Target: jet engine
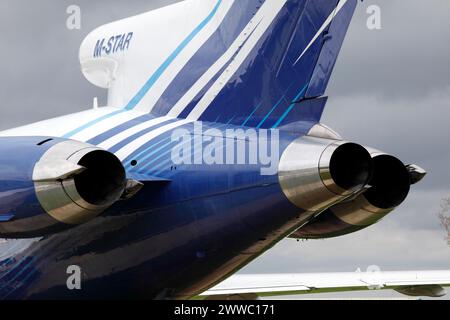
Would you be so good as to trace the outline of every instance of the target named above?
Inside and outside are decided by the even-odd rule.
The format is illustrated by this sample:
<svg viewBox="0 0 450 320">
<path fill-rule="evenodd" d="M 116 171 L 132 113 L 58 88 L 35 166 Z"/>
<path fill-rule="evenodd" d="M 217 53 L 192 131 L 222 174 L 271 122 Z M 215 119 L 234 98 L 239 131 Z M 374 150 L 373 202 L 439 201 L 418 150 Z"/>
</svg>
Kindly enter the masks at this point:
<svg viewBox="0 0 450 320">
<path fill-rule="evenodd" d="M 341 141 L 309 137 L 302 137 L 290 144 L 283 153 L 279 166 L 279 183 L 286 197 L 299 208 L 309 212 L 319 212 L 354 195 L 365 188 L 372 176 L 373 168 L 371 156 L 365 148 L 357 144 Z"/>
<path fill-rule="evenodd" d="M 397 208 L 406 198 L 410 190 L 410 186 L 418 182 L 425 176 L 426 172 L 416 165 L 410 165 L 406 166 L 398 159 L 390 155 L 384 154 L 373 149 L 371 153 L 373 160 L 374 171 L 367 188 L 348 200 L 330 207 L 308 224 L 295 232 L 290 237 L 300 239 L 316 239 L 336 237 L 355 232 L 363 229 L 376 223 Z"/>
<path fill-rule="evenodd" d="M 126 171 L 117 157 L 111 153 L 91 145 L 75 141 L 52 138 L 24 137 L 0 138 L 0 238 L 23 238 L 43 236 L 81 224 L 93 219 L 110 207 L 122 197 L 127 186 Z"/>
</svg>

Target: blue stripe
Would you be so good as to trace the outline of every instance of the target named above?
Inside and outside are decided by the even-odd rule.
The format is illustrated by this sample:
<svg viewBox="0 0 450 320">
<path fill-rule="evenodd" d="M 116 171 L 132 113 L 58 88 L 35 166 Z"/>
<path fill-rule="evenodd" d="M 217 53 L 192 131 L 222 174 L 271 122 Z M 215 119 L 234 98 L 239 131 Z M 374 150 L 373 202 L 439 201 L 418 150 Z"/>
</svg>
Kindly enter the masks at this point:
<svg viewBox="0 0 450 320">
<path fill-rule="evenodd" d="M 127 110 L 121 109 L 108 114 L 94 120 L 64 135 L 62 138 L 70 138 L 80 132 L 102 121 L 112 117 L 118 114 L 125 112 Z"/>
<path fill-rule="evenodd" d="M 1 283 L 2 285 L 0 288 L 0 292 L 1 292 L 6 288 L 16 279 L 27 269 L 31 266 L 34 261 L 35 263 L 34 257 L 27 256 L 20 260 L 18 264 L 17 264 L 4 275 L 0 278 L 5 280 Z M 13 272 L 17 271 L 17 273 Z"/>
<path fill-rule="evenodd" d="M 260 107 L 261 107 L 262 103 L 260 103 L 247 118 L 242 124 L 242 126 L 245 126 L 251 118 Z"/>
<path fill-rule="evenodd" d="M 146 160 L 156 153 L 160 151 L 164 152 L 160 155 L 159 155 L 157 159 L 159 159 L 163 156 L 171 153 L 172 148 L 169 148 L 165 150 L 164 149 L 176 142 L 172 141 L 172 135 L 171 133 L 168 137 L 160 141 L 155 145 L 155 144 L 150 145 L 148 148 L 143 151 L 136 157 L 133 158 L 139 161 L 137 162 L 141 162 Z M 152 151 L 151 153 L 147 154 L 146 153 L 152 150 L 157 145 L 161 144 L 163 142 L 168 142 L 163 145 L 157 149 Z M 138 172 L 141 173 L 143 172 L 141 171 L 156 160 L 151 161 L 153 162 L 147 163 L 142 167 L 140 168 Z M 137 158 L 143 156 L 139 159 Z"/>
<path fill-rule="evenodd" d="M 292 110 L 297 102 L 302 96 L 308 87 L 309 83 L 297 94 L 297 95 L 293 100 L 292 104 L 289 107 L 278 120 L 272 127 L 273 128 L 277 128 L 283 121 L 288 115 Z"/>
<path fill-rule="evenodd" d="M 192 153 L 191 151 L 191 159 L 193 158 L 195 162 L 195 160 L 197 155 L 202 154 L 204 150 L 203 151 L 203 146 L 204 142 L 201 138 L 202 141 L 196 144 L 194 144 L 194 148 Z M 169 160 L 157 166 L 152 168 L 153 169 L 147 172 L 152 172 L 156 175 L 159 176 L 163 174 L 165 170 L 166 169 L 162 169 L 162 168 L 157 171 L 154 170 L 157 169 L 165 165 L 169 166 L 168 165 L 172 160 L 170 157 Z M 223 124 L 215 128 L 213 126 L 212 129 L 218 129 L 222 131 L 226 131 L 227 125 Z M 195 143 L 195 139 L 194 138 L 182 145 L 183 147 L 188 144 L 190 144 L 194 141 Z M 224 141 L 222 148 L 226 148 L 226 144 Z"/>
<path fill-rule="evenodd" d="M 144 122 L 148 121 L 154 118 L 149 115 L 146 114 L 137 118 L 135 118 L 125 123 L 115 127 L 87 141 L 87 143 L 94 145 L 98 145 L 103 142 L 118 134 Z"/>
<path fill-rule="evenodd" d="M 247 0 L 245 1 L 235 1 L 222 21 L 220 25 L 214 33 L 203 45 L 177 75 L 170 85 L 167 88 L 153 108 L 152 113 L 159 115 L 166 115 L 173 107 L 210 67 L 227 51 L 252 18 L 253 18 L 255 11 L 264 1 L 260 0 Z"/>
<path fill-rule="evenodd" d="M 134 160 L 138 161 L 138 164 L 141 160 L 143 156 L 144 157 L 146 154 L 148 152 L 159 146 L 163 143 L 168 141 L 171 140 L 171 134 L 170 136 L 165 138 L 164 139 L 162 135 L 150 140 L 147 144 L 143 146 L 135 152 L 139 152 L 139 153 L 135 155 L 131 155 L 126 159 L 125 159 L 124 163 L 127 163 L 127 167 L 132 170 L 131 162 Z M 155 143 L 151 143 L 154 141 L 159 141 Z"/>
<path fill-rule="evenodd" d="M 233 117 L 225 124 L 228 125 L 233 121 L 235 117 Z"/>
<path fill-rule="evenodd" d="M 284 100 L 285 96 L 283 96 L 273 107 L 269 112 L 258 125 L 257 128 L 259 129 L 269 117 L 281 103 Z"/>
<path fill-rule="evenodd" d="M 139 161 L 137 162 L 139 163 L 143 162 L 156 153 L 164 149 L 174 143 L 171 138 L 167 138 L 163 140 L 160 143 L 163 141 L 169 141 L 161 146 L 155 150 L 147 154 L 145 154 L 146 152 L 151 150 L 154 146 L 155 145 L 151 145 L 151 147 L 145 150 L 142 154 L 143 155 L 145 155 L 141 158 L 135 157 L 135 160 Z M 142 168 L 137 172 L 141 173 Z M 144 167 L 145 167 L 149 164 L 145 164 Z M 161 156 L 162 155 L 158 156 L 161 157 Z"/>
<path fill-rule="evenodd" d="M 321 25 L 334 10 L 337 1 L 321 1 L 293 0 L 287 2 L 276 16 L 253 49 L 208 107 L 198 120 L 209 121 L 214 118 L 220 113 L 225 120 L 232 116 L 236 116 L 240 124 L 248 115 L 256 103 L 263 102 L 263 107 L 260 108 L 247 125 L 256 126 L 282 95 L 285 95 L 287 102 L 279 106 L 264 123 L 262 127 L 270 128 L 279 118 L 291 103 L 290 98 L 296 95 L 298 91 L 304 84 L 309 82 L 313 73 L 322 48 L 322 41 L 318 40 L 304 56 L 303 60 L 295 66 L 292 65 L 292 59 L 297 57 L 317 31 L 317 25 Z M 288 91 L 287 87 L 294 81 L 293 88 Z M 255 121 L 255 115 L 259 116 Z M 222 106 L 233 106 L 227 108 Z"/>
<path fill-rule="evenodd" d="M 159 174 L 165 169 L 159 169 L 162 167 L 167 166 L 172 163 L 173 164 L 171 157 L 169 157 L 169 159 L 163 162 L 162 161 L 157 165 L 151 168 L 148 172 L 154 172 L 158 174 Z M 171 149 L 162 154 L 151 162 L 145 165 L 141 170 L 142 171 L 146 170 L 153 163 L 160 158 L 164 157 L 171 154 L 172 148 Z M 195 141 L 195 136 L 188 141 L 181 145 L 181 147 L 192 146 L 192 142 Z M 196 149 L 194 144 L 194 150 Z M 192 153 L 190 156 L 192 157 Z"/>
<path fill-rule="evenodd" d="M 152 147 L 155 148 L 164 142 L 168 140 L 169 139 L 164 139 L 152 145 L 151 146 L 151 147 L 147 149 L 143 149 L 145 150 L 141 152 L 135 157 L 129 157 L 127 161 L 124 161 L 125 164 L 126 162 L 126 168 L 130 170 L 134 169 L 131 165 L 132 160 L 136 160 L 139 164 L 139 157 L 145 154 L 145 152 L 152 149 Z"/>
<path fill-rule="evenodd" d="M 28 274 L 22 281 L 22 284 L 14 288 L 1 299 L 1 300 L 5 300 L 12 294 L 18 290 L 23 288 L 23 287 L 27 285 L 28 280 L 33 277 L 38 273 L 38 270 L 36 269 L 32 269 Z"/>
<path fill-rule="evenodd" d="M 124 109 L 112 113 L 99 118 L 88 123 L 70 132 L 63 136 L 63 138 L 69 138 L 82 131 L 92 126 L 117 114 L 130 110 L 134 109 L 152 87 L 156 81 L 160 78 L 163 73 L 170 65 L 181 52 L 192 40 L 211 20 L 215 15 L 219 7 L 223 0 L 218 0 L 217 4 L 212 11 L 205 20 L 203 20 L 197 28 L 192 31 L 192 32 L 176 49 L 156 71 L 147 82 L 144 86 L 128 104 Z"/>
<path fill-rule="evenodd" d="M 146 83 L 143 87 L 136 95 L 128 104 L 125 108 L 126 110 L 130 110 L 134 109 L 165 71 L 176 58 L 182 51 L 192 40 L 212 19 L 218 10 L 222 0 L 218 0 L 217 4 L 212 11 L 189 35 L 175 50 L 166 60 L 155 72 Z"/>
<path fill-rule="evenodd" d="M 0 214 L 0 222 L 6 222 L 11 220 L 14 216 L 14 214 L 8 213 L 6 214 Z"/>
<path fill-rule="evenodd" d="M 0 300 L 3 300 L 13 292 L 17 290 L 20 286 L 15 287 L 12 285 L 16 282 L 20 283 L 19 279 L 21 275 L 23 275 L 27 270 L 31 268 L 33 263 L 35 263 L 35 261 L 34 257 L 27 257 L 22 261 L 26 263 L 26 259 L 30 260 L 17 274 L 0 288 L 0 292 L 4 292 L 5 288 L 7 291 L 10 287 L 12 289 L 4 293 Z M 27 279 L 29 275 L 25 274 L 25 279 Z M 29 272 L 32 274 L 34 269 Z M 24 284 L 23 282 L 22 285 Z"/>
<path fill-rule="evenodd" d="M 142 173 L 143 173 L 145 169 L 155 162 L 156 161 L 162 158 L 171 153 L 172 148 L 170 147 L 172 144 L 176 144 L 176 142 L 171 139 L 170 140 L 170 141 L 164 145 L 150 153 L 140 160 L 140 162 L 143 162 L 147 160 L 156 153 L 160 151 L 164 151 L 154 158 L 149 162 L 145 163 L 145 165 L 137 172 Z M 169 147 L 168 149 L 164 150 L 162 150 L 166 148 Z"/>
<path fill-rule="evenodd" d="M 205 94 L 212 86 L 228 67 L 228 64 L 226 64 L 220 69 L 208 83 L 204 85 L 202 89 L 197 94 L 194 98 L 184 109 L 179 115 L 179 118 L 187 118 L 188 116 Z M 230 63 L 229 62 L 233 60 L 231 59 L 226 63 Z M 220 118 L 220 113 L 219 116 Z"/>
<path fill-rule="evenodd" d="M 225 70 L 229 68 L 230 65 L 241 51 L 249 40 L 257 28 L 257 26 L 262 22 L 258 22 L 258 23 L 252 32 L 247 37 L 247 38 L 233 55 L 228 60 L 224 65 L 214 76 L 199 92 L 193 100 L 187 105 L 183 111 L 179 116 L 181 118 L 187 118 L 192 111 L 212 86 L 216 83 L 220 76 L 224 74 Z"/>
<path fill-rule="evenodd" d="M 164 156 L 170 155 L 172 151 L 172 148 L 171 148 L 167 150 L 157 158 L 153 159 L 151 162 L 147 163 L 144 167 L 140 168 L 139 173 L 141 173 L 142 172 L 157 160 Z M 159 173 L 165 170 L 154 171 L 161 167 L 170 164 L 172 160 L 170 156 L 168 160 L 169 161 L 161 162 L 156 166 L 151 168 L 150 172 L 156 172 Z M 222 127 L 223 128 L 227 126 L 226 124 L 221 124 L 216 127 L 212 126 L 208 129 L 218 129 L 222 131 Z M 195 138 L 190 138 L 192 139 L 188 141 L 181 145 L 181 147 L 184 147 L 188 145 L 191 145 Z M 203 146 L 203 136 L 201 140 L 202 140 L 199 144 Z M 198 145 L 194 145 L 194 151 L 198 149 L 196 146 L 199 145 L 197 144 Z M 199 154 L 198 153 L 198 152 L 193 154 L 195 160 L 195 155 Z M 199 149 L 203 150 L 202 148 Z M 171 144 L 170 142 L 169 145 Z"/>
<path fill-rule="evenodd" d="M 111 146 L 108 150 L 112 153 L 114 153 L 118 151 L 133 141 L 146 134 L 163 126 L 172 123 L 176 121 L 175 119 L 170 119 L 159 124 L 155 125 L 152 126 L 143 130 L 119 142 L 113 146 Z"/>
</svg>

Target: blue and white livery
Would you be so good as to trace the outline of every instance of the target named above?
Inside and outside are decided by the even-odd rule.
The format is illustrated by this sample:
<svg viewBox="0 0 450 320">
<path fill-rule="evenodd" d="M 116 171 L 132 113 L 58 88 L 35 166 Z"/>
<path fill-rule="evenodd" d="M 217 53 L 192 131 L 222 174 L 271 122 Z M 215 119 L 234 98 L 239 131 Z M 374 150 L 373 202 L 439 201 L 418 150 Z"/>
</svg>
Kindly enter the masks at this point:
<svg viewBox="0 0 450 320">
<path fill-rule="evenodd" d="M 0 238 L 6 239 L 0 243 L 0 299 L 66 299 L 117 298 L 188 299 L 202 294 L 228 296 L 273 292 L 273 284 L 289 291 L 301 291 L 307 287 L 327 288 L 348 287 L 359 281 L 351 277 L 329 276 L 347 281 L 316 284 L 321 276 L 305 276 L 305 285 L 291 288 L 288 276 L 276 275 L 259 278 L 232 278 L 217 288 L 213 287 L 232 275 L 285 237 L 308 239 L 335 237 L 364 229 L 382 219 L 405 200 L 412 184 L 418 183 L 427 172 L 415 165 L 406 165 L 391 155 L 344 140 L 336 132 L 319 122 L 327 101 L 325 91 L 358 0 L 186 0 L 173 5 L 105 25 L 93 31 L 82 43 L 79 54 L 82 72 L 92 84 L 108 90 L 107 106 L 4 131 L 0 136 Z M 441 272 L 438 279 L 426 273 L 414 280 L 411 274 L 398 277 L 409 281 L 395 283 L 390 276 L 387 286 L 407 294 L 443 295 L 441 286 L 450 283 L 449 272 Z M 70 290 L 67 285 L 67 271 L 75 266 L 82 271 L 82 290 Z"/>
</svg>

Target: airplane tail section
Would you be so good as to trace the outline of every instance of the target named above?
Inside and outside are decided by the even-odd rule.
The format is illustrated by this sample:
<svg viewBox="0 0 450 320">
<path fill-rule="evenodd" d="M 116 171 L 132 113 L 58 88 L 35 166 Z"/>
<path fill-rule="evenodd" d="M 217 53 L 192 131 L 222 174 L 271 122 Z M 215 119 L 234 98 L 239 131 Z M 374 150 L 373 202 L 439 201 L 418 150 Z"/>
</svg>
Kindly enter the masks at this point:
<svg viewBox="0 0 450 320">
<path fill-rule="evenodd" d="M 319 122 L 327 99 L 323 97 L 358 0 L 210 0 L 187 0 L 179 3 L 101 27 L 89 35 L 81 47 L 80 56 L 83 72 L 92 83 L 109 89 L 109 105 L 130 110 L 139 110 L 157 115 L 234 124 L 262 128 L 274 128 L 298 121 Z"/>
</svg>

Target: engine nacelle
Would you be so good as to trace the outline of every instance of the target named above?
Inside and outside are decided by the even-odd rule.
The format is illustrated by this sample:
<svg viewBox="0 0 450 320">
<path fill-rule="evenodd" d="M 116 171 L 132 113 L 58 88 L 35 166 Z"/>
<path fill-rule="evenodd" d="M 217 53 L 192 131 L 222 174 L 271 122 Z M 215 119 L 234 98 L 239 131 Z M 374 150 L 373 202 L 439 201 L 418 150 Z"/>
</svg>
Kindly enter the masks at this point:
<svg viewBox="0 0 450 320">
<path fill-rule="evenodd" d="M 301 239 L 317 239 L 337 237 L 361 230 L 376 223 L 390 213 L 402 203 L 406 198 L 410 190 L 411 185 L 421 180 L 427 172 L 416 166 L 405 166 L 401 161 L 394 157 L 389 155 L 383 154 L 377 151 L 372 151 L 374 170 L 373 175 L 369 183 L 369 188 L 350 200 L 334 205 L 322 213 L 308 224 L 295 232 L 291 237 Z"/>
<path fill-rule="evenodd" d="M 299 208 L 309 212 L 319 212 L 343 200 L 365 188 L 372 175 L 372 160 L 368 151 L 362 146 L 348 142 L 325 139 L 307 137 L 303 137 L 298 139 L 286 148 L 281 158 L 279 168 L 279 183 L 286 197 Z"/>
<path fill-rule="evenodd" d="M 111 153 L 88 144 L 70 140 L 34 137 L 0 138 L 0 238 L 23 238 L 43 236 L 69 228 L 92 220 L 119 200 L 124 192 L 127 182 L 125 170 L 118 158 Z"/>
</svg>

